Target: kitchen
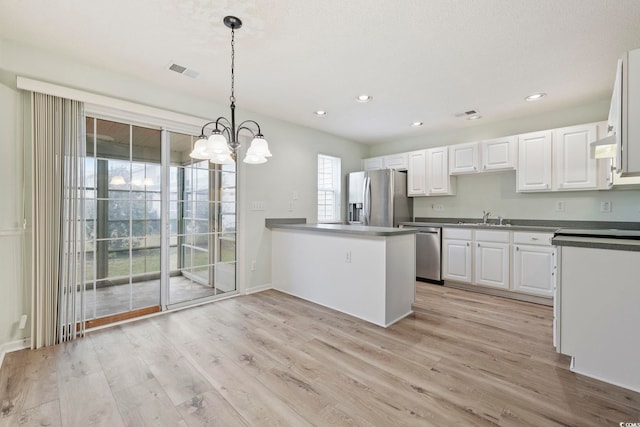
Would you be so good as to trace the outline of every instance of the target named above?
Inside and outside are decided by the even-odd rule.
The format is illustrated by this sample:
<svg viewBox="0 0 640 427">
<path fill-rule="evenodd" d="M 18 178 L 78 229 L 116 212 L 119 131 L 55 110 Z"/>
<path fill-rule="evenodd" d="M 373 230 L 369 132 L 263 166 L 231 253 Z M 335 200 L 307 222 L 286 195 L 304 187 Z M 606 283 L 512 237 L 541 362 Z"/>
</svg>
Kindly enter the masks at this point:
<svg viewBox="0 0 640 427">
<path fill-rule="evenodd" d="M 510 41 L 485 29 L 503 28 L 513 34 L 528 24 L 513 18 L 519 16 L 560 24 L 552 18 L 541 16 L 535 11 L 541 6 L 533 3 L 505 15 L 499 26 L 494 20 L 474 28 L 481 35 L 461 56 L 455 73 L 433 76 L 433 82 L 456 81 L 459 87 L 443 94 L 423 85 L 399 93 L 422 92 L 443 103 L 460 96 L 466 104 L 447 104 L 446 124 L 419 135 L 414 127 L 393 138 L 383 134 L 383 128 L 392 123 L 408 123 L 423 118 L 426 128 L 432 125 L 424 118 L 388 117 L 375 120 L 371 118 L 372 110 L 388 95 L 375 93 L 371 104 L 356 104 L 347 111 L 330 110 L 326 117 L 309 117 L 302 125 L 274 118 L 275 113 L 255 103 L 256 92 L 268 79 L 264 76 L 238 76 L 238 85 L 243 87 L 241 113 L 258 119 L 268 135 L 274 157 L 268 164 L 249 167 L 242 165 L 239 191 L 240 229 L 244 231 L 238 242 L 239 262 L 238 281 L 241 293 L 256 293 L 272 286 L 272 234 L 264 225 L 266 218 L 305 218 L 312 222 L 316 216 L 316 177 L 314 173 L 318 153 L 341 157 L 343 174 L 364 169 L 361 160 L 389 155 L 590 123 L 599 123 L 607 119 L 616 58 L 624 51 L 637 47 L 637 31 L 611 48 L 614 42 L 598 33 L 602 40 L 593 40 L 589 52 L 606 52 L 612 59 L 598 66 L 608 78 L 606 90 L 599 87 L 597 93 L 567 100 L 568 94 L 562 86 L 575 79 L 575 86 L 589 87 L 592 83 L 573 68 L 553 90 L 529 85 L 539 68 L 530 62 L 531 74 L 508 61 L 500 63 L 505 53 L 495 52 L 486 61 L 501 65 L 494 74 L 526 74 L 519 89 L 517 115 L 476 104 L 475 92 L 486 85 L 472 79 L 466 61 L 473 57 L 471 50 L 483 51 L 484 42 L 507 49 Z M 19 267 L 25 259 L 20 255 L 26 249 L 20 239 L 22 223 L 22 144 L 25 121 L 21 112 L 25 105 L 15 84 L 15 75 L 25 76 L 199 117 L 207 117 L 227 109 L 226 99 L 206 100 L 181 80 L 176 89 L 157 81 L 153 73 L 132 76 L 121 70 L 107 70 L 102 59 L 90 61 L 70 56 L 70 52 L 58 53 L 27 39 L 15 39 L 3 32 L 0 55 L 3 151 L 3 199 L 10 201 L 3 210 L 3 249 L 1 265 L 8 278 L 0 299 L 2 306 L 2 344 L 16 344 L 28 337 L 28 329 L 18 329 L 21 314 L 30 312 L 30 294 L 23 284 L 29 276 Z M 508 221 L 575 221 L 638 222 L 638 189 L 522 193 L 517 191 L 516 170 L 492 173 L 456 175 L 456 195 L 419 197 L 414 198 L 415 218 L 481 220 L 482 211 L 492 212 L 491 221 L 501 216 Z M 383 34 L 373 42 L 379 52 L 394 52 L 391 34 L 403 33 L 405 28 L 376 22 Z M 351 135 L 339 136 L 327 131 L 334 116 L 351 116 Z M 620 28 L 633 27 L 636 10 L 632 2 L 621 6 L 622 10 L 615 18 Z M 310 95 L 300 89 L 283 91 L 301 94 L 293 104 L 306 114 L 324 106 L 309 105 Z M 451 29 L 464 28 L 469 17 L 462 4 L 452 12 L 443 14 L 450 19 L 461 19 Z M 486 117 L 472 122 L 453 114 L 477 107 Z M 263 64 L 269 63 L 269 49 L 255 49 L 242 54 L 245 60 L 259 56 Z M 538 90 L 548 91 L 548 97 L 536 103 L 527 103 L 521 98 Z M 465 43 L 453 33 L 454 48 L 433 50 L 434 54 L 459 51 Z M 376 144 L 359 143 L 357 135 L 378 134 Z M 555 41 L 550 36 L 530 51 L 549 50 Z M 379 16 L 410 16 L 412 11 L 391 9 Z M 350 101 L 363 89 L 340 86 Z M 253 37 L 244 33 L 238 40 L 240 50 L 244 49 Z M 569 50 L 583 44 L 585 34 L 578 32 Z M 375 55 L 368 68 L 378 68 L 385 59 Z M 606 5 L 593 2 L 596 12 L 606 17 Z M 397 66 L 384 80 L 398 81 Z M 293 33 L 303 37 L 310 36 L 304 28 L 296 27 Z M 307 22 L 322 11 L 309 7 Z M 541 24 L 535 31 L 536 38 L 550 29 Z M 405 99 L 393 106 L 398 113 L 404 111 Z M 315 75 L 307 69 L 291 68 L 301 75 Z M 450 38 L 431 34 L 423 39 L 445 40 Z M 311 58 L 304 61 L 315 67 L 324 66 Z M 226 94 L 226 74 L 218 79 Z M 407 29 L 407 37 L 414 37 L 415 26 Z M 257 15 L 271 16 L 257 5 Z M 376 8 L 367 7 L 365 15 L 374 14 Z M 503 114 L 501 120 L 492 120 L 491 115 Z M 265 103 L 279 96 L 263 96 Z M 346 218 L 346 206 L 342 206 L 342 219 Z M 554 105 L 552 110 L 544 108 L 545 103 Z M 424 116 L 436 116 L 430 111 L 424 111 Z M 435 68 L 430 61 L 423 69 Z M 559 53 L 548 60 L 559 61 Z M 352 15 L 346 14 L 340 18 L 350 20 Z M 522 55 L 515 62 L 525 64 Z M 330 63 L 341 63 L 339 56 Z M 250 87 L 252 81 L 264 83 Z M 78 19 L 84 25 L 91 20 Z M 561 62 L 568 67 L 571 60 Z M 393 61 L 405 61 L 400 56 Z"/>
</svg>

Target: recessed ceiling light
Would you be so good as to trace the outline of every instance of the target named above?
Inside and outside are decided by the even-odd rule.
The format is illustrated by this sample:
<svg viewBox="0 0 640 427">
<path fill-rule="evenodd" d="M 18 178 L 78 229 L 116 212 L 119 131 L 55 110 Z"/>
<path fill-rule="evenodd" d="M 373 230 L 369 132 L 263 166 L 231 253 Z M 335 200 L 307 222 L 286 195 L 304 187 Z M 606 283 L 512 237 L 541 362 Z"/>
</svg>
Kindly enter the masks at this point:
<svg viewBox="0 0 640 427">
<path fill-rule="evenodd" d="M 546 93 L 536 93 L 530 95 L 525 98 L 526 101 L 536 101 L 541 99 L 546 96 Z"/>
<path fill-rule="evenodd" d="M 423 122 L 419 121 L 416 121 L 410 124 L 412 125 L 410 126 L 415 127 L 419 127 L 423 125 Z"/>
<path fill-rule="evenodd" d="M 469 120 L 477 120 L 482 118 L 482 116 L 478 114 L 474 114 L 469 116 L 466 118 Z"/>
<path fill-rule="evenodd" d="M 356 98 L 356 102 L 365 103 L 370 101 L 374 98 L 372 96 L 364 94 L 360 95 Z"/>
<path fill-rule="evenodd" d="M 320 116 L 324 116 L 328 113 L 326 111 L 322 110 L 318 110 L 314 112 L 315 115 Z"/>
</svg>

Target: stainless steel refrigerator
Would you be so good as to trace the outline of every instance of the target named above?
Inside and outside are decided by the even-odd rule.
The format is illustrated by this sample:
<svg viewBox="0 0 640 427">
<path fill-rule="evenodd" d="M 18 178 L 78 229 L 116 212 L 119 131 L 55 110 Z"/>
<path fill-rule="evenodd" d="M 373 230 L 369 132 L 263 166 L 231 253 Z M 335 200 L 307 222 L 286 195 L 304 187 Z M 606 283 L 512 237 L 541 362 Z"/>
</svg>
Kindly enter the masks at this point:
<svg viewBox="0 0 640 427">
<path fill-rule="evenodd" d="M 389 169 L 377 170 L 350 173 L 347 178 L 348 192 L 348 223 L 353 224 L 360 224 L 373 226 L 396 227 L 402 222 L 409 222 L 413 220 L 413 199 L 407 196 L 407 177 L 406 173 Z"/>
</svg>

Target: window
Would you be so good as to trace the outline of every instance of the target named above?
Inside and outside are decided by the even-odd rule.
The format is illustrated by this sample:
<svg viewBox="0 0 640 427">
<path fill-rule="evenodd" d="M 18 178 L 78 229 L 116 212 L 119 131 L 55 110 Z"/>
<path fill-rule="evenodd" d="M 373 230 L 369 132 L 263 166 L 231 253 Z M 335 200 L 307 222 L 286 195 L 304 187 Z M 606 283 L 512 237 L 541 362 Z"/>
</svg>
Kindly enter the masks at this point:
<svg viewBox="0 0 640 427">
<path fill-rule="evenodd" d="M 341 209 L 340 204 L 341 174 L 341 158 L 318 154 L 318 222 L 335 222 L 340 220 L 340 213 Z"/>
</svg>

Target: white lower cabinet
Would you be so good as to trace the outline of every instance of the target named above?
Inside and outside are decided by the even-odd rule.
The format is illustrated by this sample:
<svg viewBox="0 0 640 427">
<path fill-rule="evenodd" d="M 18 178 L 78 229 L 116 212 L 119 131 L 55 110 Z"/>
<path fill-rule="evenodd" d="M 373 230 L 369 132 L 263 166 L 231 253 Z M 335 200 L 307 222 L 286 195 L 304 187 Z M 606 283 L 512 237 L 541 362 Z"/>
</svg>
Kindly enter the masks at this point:
<svg viewBox="0 0 640 427">
<path fill-rule="evenodd" d="M 456 282 L 544 297 L 553 297 L 556 280 L 556 249 L 551 244 L 553 233 L 527 232 L 496 230 L 456 228 L 443 228 L 442 263 L 443 279 Z"/>
<path fill-rule="evenodd" d="M 472 237 L 472 229 L 445 229 L 443 231 L 442 249 L 443 253 L 442 260 L 442 273 L 443 279 L 466 283 L 472 283 L 472 253 L 471 249 Z"/>
<path fill-rule="evenodd" d="M 475 238 L 475 255 L 474 259 L 475 263 L 475 277 L 474 284 L 503 289 L 509 289 L 510 255 L 509 249 L 510 233 L 501 231 L 493 231 L 477 230 Z"/>
<path fill-rule="evenodd" d="M 513 266 L 512 289 L 516 291 L 540 296 L 553 297 L 555 287 L 556 279 L 555 275 L 557 266 L 556 257 L 556 248 L 550 245 L 551 234 L 543 233 L 524 233 L 514 232 L 513 257 Z"/>
</svg>

